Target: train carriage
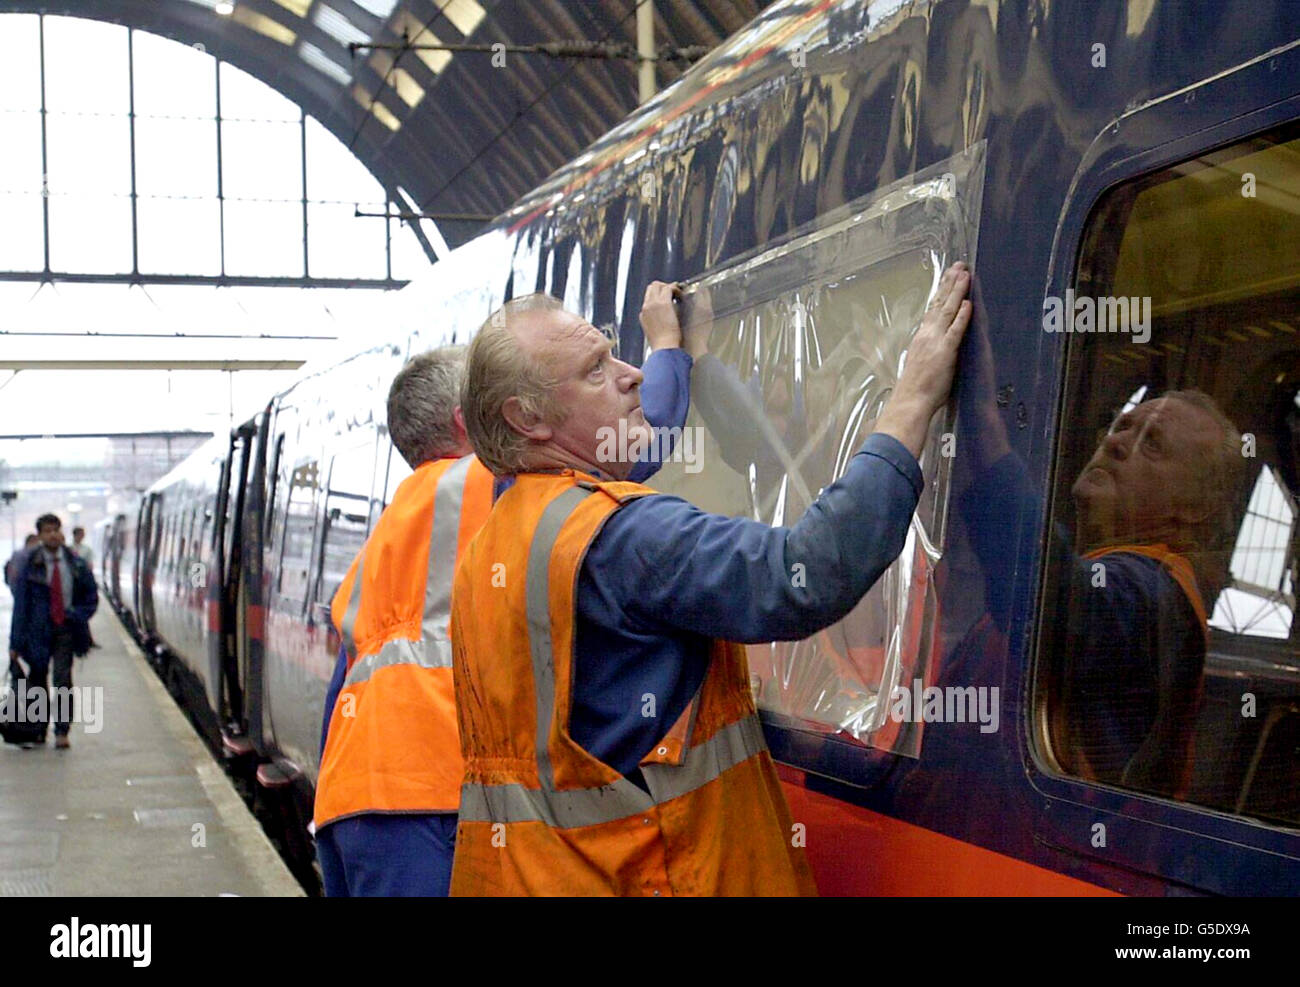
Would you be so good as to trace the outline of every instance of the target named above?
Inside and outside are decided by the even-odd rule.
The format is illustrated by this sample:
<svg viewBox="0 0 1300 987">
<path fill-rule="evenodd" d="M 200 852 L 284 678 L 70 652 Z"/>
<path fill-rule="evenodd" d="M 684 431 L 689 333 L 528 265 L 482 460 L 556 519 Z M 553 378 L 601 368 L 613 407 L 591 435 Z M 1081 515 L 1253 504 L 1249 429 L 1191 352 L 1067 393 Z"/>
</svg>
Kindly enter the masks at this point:
<svg viewBox="0 0 1300 987">
<path fill-rule="evenodd" d="M 542 290 L 616 335 L 621 357 L 639 363 L 645 347 L 635 313 L 650 279 L 686 283 L 687 346 L 696 358 L 689 436 L 653 483 L 712 510 L 790 524 L 845 466 L 887 397 L 941 268 L 957 258 L 974 266 L 976 315 L 950 410 L 936 421 L 921 461 L 927 485 L 902 556 L 846 620 L 808 641 L 750 648 L 753 684 L 771 746 L 823 893 L 1300 893 L 1300 626 L 1294 621 L 1300 429 L 1300 10 L 1285 2 L 820 2 L 779 2 L 397 297 L 355 358 L 313 370 L 241 428 L 155 486 L 142 507 L 135 583 L 141 626 L 205 681 L 202 695 L 231 755 L 253 762 L 261 789 L 284 793 L 289 845 L 304 857 L 324 693 L 338 645 L 325 611 L 334 588 L 404 470 L 382 426 L 386 386 L 407 354 L 468 336 L 502 300 Z M 1224 487 L 1224 571 L 1204 604 L 1205 645 L 1184 779 L 1105 772 L 1059 721 L 1071 711 L 1069 628 L 1083 604 L 1067 587 L 1072 485 L 1115 418 L 1153 394 L 1202 391 L 1240 435 L 1242 476 Z M 184 575 L 196 563 L 209 566 L 203 625 Z M 1099 332 L 1097 303 L 1112 317 Z"/>
</svg>

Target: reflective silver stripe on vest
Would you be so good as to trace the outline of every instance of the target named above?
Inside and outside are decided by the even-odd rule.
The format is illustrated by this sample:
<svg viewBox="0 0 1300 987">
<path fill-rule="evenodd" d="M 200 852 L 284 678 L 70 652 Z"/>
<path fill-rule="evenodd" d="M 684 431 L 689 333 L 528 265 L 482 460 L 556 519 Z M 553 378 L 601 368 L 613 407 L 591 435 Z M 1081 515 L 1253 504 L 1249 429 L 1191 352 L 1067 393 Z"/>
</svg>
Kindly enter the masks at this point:
<svg viewBox="0 0 1300 987">
<path fill-rule="evenodd" d="M 488 785 L 468 782 L 462 786 L 460 813 L 464 821 L 508 823 L 538 821 L 555 828 L 573 828 L 610 822 L 647 811 L 654 806 L 692 792 L 766 749 L 759 719 L 755 714 L 725 727 L 707 741 L 687 750 L 682 765 L 643 765 L 642 769 L 650 794 L 622 777 L 609 785 L 583 789 L 556 790 L 549 752 L 549 737 L 555 703 L 555 673 L 549 602 L 549 567 L 554 547 L 563 525 L 592 490 L 575 486 L 554 499 L 543 511 L 529 549 L 525 590 L 527 618 L 536 700 L 537 731 L 535 739 L 540 790 L 518 784 Z"/>
<path fill-rule="evenodd" d="M 704 743 L 689 749 L 682 765 L 652 764 L 641 768 L 654 797 L 622 778 L 612 786 L 559 791 L 530 789 L 518 784 L 490 785 L 468 783 L 463 786 L 459 814 L 463 821 L 512 823 L 538 821 L 555 828 L 572 828 L 607 823 L 634 815 L 703 787 L 730 769 L 767 749 L 758 716 L 752 715 L 725 727 Z"/>
<path fill-rule="evenodd" d="M 433 521 L 430 539 L 422 631 L 426 640 L 448 641 L 448 622 L 450 618 L 451 597 L 466 477 L 474 460 L 473 455 L 466 455 L 448 468 L 439 479 L 435 497 Z"/>
<path fill-rule="evenodd" d="M 422 638 L 418 643 L 398 637 L 385 642 L 378 651 L 356 661 L 345 679 L 344 687 L 368 680 L 378 668 L 400 664 L 409 664 L 427 668 L 452 667 L 452 654 L 448 628 L 451 594 L 459 536 L 465 481 L 474 458 L 471 454 L 458 460 L 439 477 L 434 500 L 421 628 Z M 344 623 L 343 635 L 351 656 L 357 654 L 352 633 L 361 599 L 361 566 L 360 562 Z"/>
<path fill-rule="evenodd" d="M 354 636 L 355 624 L 359 610 L 361 599 L 365 547 L 358 558 L 356 574 L 352 586 L 340 629 L 342 641 L 348 658 L 354 658 L 357 652 Z"/>
<path fill-rule="evenodd" d="M 661 764 L 648 764 L 640 767 L 656 803 L 662 803 L 696 790 L 731 768 L 767 749 L 758 715 L 750 715 L 723 728 L 702 744 L 689 748 L 681 765 Z"/>
<path fill-rule="evenodd" d="M 461 821 L 509 823 L 539 821 L 552 828 L 575 828 L 632 816 L 650 809 L 654 803 L 645 792 L 623 779 L 619 779 L 613 786 L 595 789 L 582 789 L 566 791 L 541 791 L 516 784 L 494 785 L 466 784 L 461 788 L 460 817 Z"/>
<path fill-rule="evenodd" d="M 398 638 L 385 642 L 378 651 L 355 662 L 345 678 L 344 688 L 369 680 L 378 669 L 398 665 L 413 665 L 428 669 L 452 667 L 452 650 L 449 640 L 424 639 L 416 641 Z"/>
<path fill-rule="evenodd" d="M 564 524 L 576 508 L 593 491 L 575 486 L 556 497 L 544 508 L 530 545 L 525 582 L 526 610 L 536 701 L 536 746 L 539 778 L 543 790 L 554 791 L 554 774 L 549 755 L 549 736 L 554 707 L 555 678 L 549 602 L 549 566 L 555 543 Z"/>
</svg>

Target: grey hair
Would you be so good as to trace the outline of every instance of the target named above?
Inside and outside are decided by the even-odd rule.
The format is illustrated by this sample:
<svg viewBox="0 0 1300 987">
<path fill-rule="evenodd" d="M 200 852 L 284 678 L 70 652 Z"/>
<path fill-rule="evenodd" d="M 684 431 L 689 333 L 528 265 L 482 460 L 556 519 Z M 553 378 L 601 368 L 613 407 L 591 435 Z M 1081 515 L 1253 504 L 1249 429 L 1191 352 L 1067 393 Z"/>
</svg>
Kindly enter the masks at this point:
<svg viewBox="0 0 1300 987">
<path fill-rule="evenodd" d="M 426 462 L 454 452 L 457 446 L 454 416 L 465 368 L 466 346 L 450 345 L 433 349 L 414 357 L 405 364 L 393 381 L 387 399 L 388 428 L 391 439 L 409 466 L 414 469 Z"/>
<path fill-rule="evenodd" d="M 461 405 L 469 438 L 479 459 L 496 475 L 510 475 L 525 470 L 529 440 L 510 425 L 503 413 L 505 403 L 512 397 L 517 398 L 525 413 L 553 423 L 563 421 L 564 410 L 552 394 L 556 384 L 545 368 L 524 352 L 511 328 L 512 319 L 525 312 L 562 310 L 563 302 L 542 292 L 515 298 L 490 315 L 470 344 L 461 393 Z"/>
<path fill-rule="evenodd" d="M 1230 582 L 1230 563 L 1247 497 L 1248 468 L 1242 453 L 1242 437 L 1235 425 L 1209 394 L 1195 389 L 1165 391 L 1160 398 L 1179 400 L 1200 410 L 1216 422 L 1222 434 L 1203 465 L 1203 482 L 1199 493 L 1203 503 L 1212 508 L 1205 520 L 1190 531 L 1191 544 L 1186 546 L 1206 604 L 1212 608 L 1220 593 Z"/>
<path fill-rule="evenodd" d="M 1242 451 L 1241 436 L 1235 425 L 1208 394 L 1199 390 L 1189 389 L 1163 392 L 1161 398 L 1179 400 L 1200 410 L 1216 422 L 1222 433 L 1205 468 L 1205 486 L 1201 493 L 1204 498 L 1218 508 L 1208 525 L 1211 548 L 1232 548 L 1235 544 L 1238 527 L 1237 509 L 1241 496 L 1246 469 Z"/>
</svg>

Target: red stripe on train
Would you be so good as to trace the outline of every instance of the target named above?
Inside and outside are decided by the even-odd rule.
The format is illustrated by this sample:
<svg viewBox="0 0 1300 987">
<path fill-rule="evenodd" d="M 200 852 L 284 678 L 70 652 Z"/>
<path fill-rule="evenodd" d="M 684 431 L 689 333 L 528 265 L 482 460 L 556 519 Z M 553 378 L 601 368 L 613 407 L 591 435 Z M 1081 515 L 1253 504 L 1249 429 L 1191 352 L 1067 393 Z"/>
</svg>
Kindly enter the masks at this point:
<svg viewBox="0 0 1300 987">
<path fill-rule="evenodd" d="M 261 641 L 264 635 L 265 619 L 265 607 L 254 605 L 249 605 L 246 611 L 247 633 L 250 640 Z"/>
<path fill-rule="evenodd" d="M 794 821 L 806 825 L 806 850 L 822 896 L 1118 896 L 1115 892 L 948 836 L 811 791 L 802 786 L 803 773 L 783 766 L 777 766 Z"/>
</svg>

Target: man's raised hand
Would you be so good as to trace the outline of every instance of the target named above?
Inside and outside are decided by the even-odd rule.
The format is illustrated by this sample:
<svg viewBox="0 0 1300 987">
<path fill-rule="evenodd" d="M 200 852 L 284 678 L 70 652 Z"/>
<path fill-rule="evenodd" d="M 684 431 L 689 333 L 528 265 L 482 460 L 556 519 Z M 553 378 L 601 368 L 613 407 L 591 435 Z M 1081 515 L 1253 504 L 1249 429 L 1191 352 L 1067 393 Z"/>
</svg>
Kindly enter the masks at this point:
<svg viewBox="0 0 1300 987">
<path fill-rule="evenodd" d="M 956 262 L 943 273 L 937 292 L 908 348 L 904 369 L 888 403 L 877 421 L 876 431 L 888 434 L 899 440 L 914 456 L 919 457 L 934 413 L 946 403 L 954 380 L 957 356 L 971 313 L 971 302 L 966 298 L 972 277 L 964 262 Z"/>
</svg>

